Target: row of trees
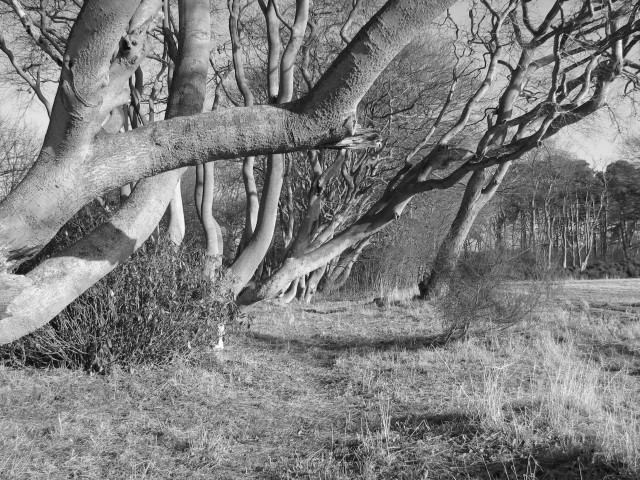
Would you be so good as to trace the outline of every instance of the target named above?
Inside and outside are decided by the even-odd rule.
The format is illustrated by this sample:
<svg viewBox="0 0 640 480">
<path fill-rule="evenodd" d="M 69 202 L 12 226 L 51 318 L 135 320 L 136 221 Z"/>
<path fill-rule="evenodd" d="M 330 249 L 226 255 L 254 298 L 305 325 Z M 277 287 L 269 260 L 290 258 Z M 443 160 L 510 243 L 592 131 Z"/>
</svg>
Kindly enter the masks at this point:
<svg viewBox="0 0 640 480">
<path fill-rule="evenodd" d="M 493 201 L 481 211 L 464 242 L 462 256 L 471 261 L 480 253 L 481 262 L 488 262 L 513 277 L 534 278 L 540 275 L 577 275 L 605 277 L 638 276 L 640 237 L 638 229 L 640 182 L 640 165 L 634 160 L 620 160 L 607 165 L 604 171 L 595 169 L 572 153 L 547 146 L 533 151 L 511 167 Z M 414 285 L 416 278 L 429 277 L 440 244 L 456 213 L 455 209 L 466 186 L 461 183 L 457 188 L 422 196 L 395 226 L 376 236 L 370 247 L 365 250 L 352 285 L 405 287 Z"/>
<path fill-rule="evenodd" d="M 586 162 L 560 155 L 540 151 L 527 162 L 516 166 L 507 180 L 505 187 L 498 197 L 491 219 L 491 234 L 487 239 L 496 247 L 530 252 L 543 260 L 546 268 L 572 268 L 584 271 L 589 264 L 597 260 L 605 262 L 632 262 L 638 257 L 638 229 L 640 217 L 640 167 L 624 160 L 609 164 L 604 171 L 594 172 Z"/>
<path fill-rule="evenodd" d="M 598 111 L 612 97 L 624 95 L 635 88 L 636 64 L 629 59 L 639 37 L 635 2 L 559 1 L 535 9 L 525 0 L 471 2 L 464 15 L 449 12 L 450 0 L 391 0 L 380 3 L 295 0 L 292 4 L 270 0 L 230 0 L 224 12 L 203 0 L 164 1 L 23 2 L 4 0 L 6 14 L 13 14 L 22 39 L 41 60 L 37 67 L 23 68 L 6 39 L 1 42 L 15 72 L 44 103 L 43 74 L 60 71 L 57 95 L 50 105 L 51 121 L 37 161 L 22 181 L 0 204 L 0 342 L 10 341 L 44 324 L 87 288 L 122 262 L 153 233 L 170 203 L 169 235 L 178 244 L 184 234 L 178 185 L 187 165 L 198 165 L 194 203 L 206 236 L 207 273 L 244 304 L 278 296 L 311 298 L 322 279 L 331 286 L 341 283 L 373 235 L 395 222 L 415 196 L 453 187 L 468 178 L 461 206 L 439 250 L 430 280 L 432 294 L 445 285 L 476 216 L 497 191 L 513 162 L 536 148 L 546 139 Z M 212 214 L 214 161 L 240 157 L 246 202 L 243 232 L 223 277 L 219 278 L 222 232 Z M 121 188 L 121 206 L 108 220 L 79 241 L 24 271 L 18 268 L 34 258 L 76 211 L 114 188 Z M 424 39 L 404 47 L 418 34 Z M 222 18 L 229 34 L 222 36 Z"/>
</svg>

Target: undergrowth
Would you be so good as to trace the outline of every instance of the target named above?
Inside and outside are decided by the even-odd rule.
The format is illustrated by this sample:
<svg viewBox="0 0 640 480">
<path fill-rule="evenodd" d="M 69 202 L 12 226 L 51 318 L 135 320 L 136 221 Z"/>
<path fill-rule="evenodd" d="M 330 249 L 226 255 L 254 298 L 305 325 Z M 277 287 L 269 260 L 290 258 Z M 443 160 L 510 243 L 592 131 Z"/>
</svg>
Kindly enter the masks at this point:
<svg viewBox="0 0 640 480">
<path fill-rule="evenodd" d="M 218 325 L 232 322 L 238 313 L 235 303 L 221 292 L 219 286 L 202 277 L 203 263 L 199 250 L 186 246 L 177 248 L 166 239 L 148 242 L 126 262 L 89 289 L 48 324 L 31 334 L 0 348 L 0 358 L 6 365 L 63 366 L 104 373 L 113 365 L 128 366 L 139 364 L 163 362 L 199 347 L 214 344 L 218 335 Z"/>
</svg>

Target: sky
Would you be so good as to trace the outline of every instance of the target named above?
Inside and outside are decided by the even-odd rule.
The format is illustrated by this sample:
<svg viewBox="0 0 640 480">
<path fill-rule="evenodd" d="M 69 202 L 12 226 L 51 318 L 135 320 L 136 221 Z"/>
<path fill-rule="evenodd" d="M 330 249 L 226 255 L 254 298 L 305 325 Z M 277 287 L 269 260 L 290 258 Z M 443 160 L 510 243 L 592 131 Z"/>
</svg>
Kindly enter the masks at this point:
<svg viewBox="0 0 640 480">
<path fill-rule="evenodd" d="M 556 139 L 552 140 L 552 144 L 561 149 L 574 153 L 580 158 L 590 163 L 597 170 L 603 170 L 607 164 L 620 159 L 624 154 L 621 148 L 626 136 L 640 133 L 640 126 L 637 118 L 632 118 L 628 113 L 616 112 L 617 122 L 612 120 L 606 109 L 596 113 L 593 119 L 586 125 L 580 125 L 576 127 L 568 127 L 559 133 Z"/>
</svg>

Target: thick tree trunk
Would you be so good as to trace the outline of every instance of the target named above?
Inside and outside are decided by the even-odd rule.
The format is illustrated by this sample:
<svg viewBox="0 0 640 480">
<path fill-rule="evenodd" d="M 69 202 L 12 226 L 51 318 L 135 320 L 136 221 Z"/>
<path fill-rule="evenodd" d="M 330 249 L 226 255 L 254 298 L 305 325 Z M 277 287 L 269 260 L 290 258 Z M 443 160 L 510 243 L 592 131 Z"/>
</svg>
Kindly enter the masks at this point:
<svg viewBox="0 0 640 480">
<path fill-rule="evenodd" d="M 446 294 L 449 289 L 449 284 L 461 254 L 470 230 L 477 216 L 484 206 L 492 199 L 510 167 L 511 161 L 498 166 L 485 187 L 485 181 L 490 174 L 485 170 L 474 172 L 467 184 L 460 207 L 447 235 L 438 250 L 431 273 L 425 287 L 420 289 L 420 297 L 424 299 L 429 298 L 437 298 Z"/>
<path fill-rule="evenodd" d="M 90 176 L 79 165 L 92 152 L 91 143 L 101 128 L 101 123 L 113 109 L 127 102 L 129 97 L 128 80 L 144 57 L 146 46 L 146 30 L 140 30 L 140 25 L 149 19 L 143 18 L 137 2 L 124 3 L 113 0 L 85 4 L 68 41 L 59 87 L 52 109 L 51 121 L 37 162 L 24 179 L 0 204 L 0 272 L 5 268 L 9 270 L 36 254 L 79 209 L 93 198 L 105 194 L 106 190 L 87 196 L 87 186 L 91 186 Z M 123 181 L 111 186 L 119 187 L 129 181 Z M 120 50 L 113 48 L 120 44 Z M 99 83 L 95 79 L 105 79 Z"/>
</svg>

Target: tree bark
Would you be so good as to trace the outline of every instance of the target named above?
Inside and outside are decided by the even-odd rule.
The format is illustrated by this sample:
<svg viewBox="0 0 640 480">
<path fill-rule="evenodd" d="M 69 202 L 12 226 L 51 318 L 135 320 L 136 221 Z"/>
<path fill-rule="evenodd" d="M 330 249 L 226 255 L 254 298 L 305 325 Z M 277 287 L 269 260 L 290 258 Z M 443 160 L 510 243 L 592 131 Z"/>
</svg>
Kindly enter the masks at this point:
<svg viewBox="0 0 640 480">
<path fill-rule="evenodd" d="M 320 281 L 324 275 L 326 271 L 327 265 L 325 265 L 312 272 L 308 280 L 307 281 L 305 289 L 302 293 L 304 301 L 307 304 L 311 303 L 311 301 L 317 290 Z"/>
<path fill-rule="evenodd" d="M 151 234 L 165 211 L 183 171 L 179 169 L 139 182 L 126 203 L 109 221 L 75 244 L 43 262 L 25 276 L 10 275 L 0 275 L 0 344 L 11 342 L 45 324 L 88 288 L 131 255 Z M 189 19 L 180 48 L 180 55 L 169 97 L 167 116 L 190 115 L 202 110 L 206 91 L 206 77 L 209 47 L 209 2 L 205 0 L 193 1 L 181 0 L 181 16 Z"/>
<path fill-rule="evenodd" d="M 154 3 L 158 10 L 161 2 L 122 2 L 111 0 L 84 4 L 67 44 L 58 91 L 52 109 L 51 119 L 38 160 L 22 182 L 0 204 L 0 272 L 16 267 L 22 261 L 34 256 L 77 211 L 94 197 L 103 195 L 108 190 L 87 194 L 91 186 L 90 171 L 80 167 L 80 161 L 92 152 L 91 143 L 100 130 L 102 122 L 114 108 L 128 102 L 129 96 L 128 81 L 145 55 L 147 46 L 146 37 L 150 19 L 147 8 Z M 113 183 L 110 188 L 120 187 L 129 181 Z"/>
<path fill-rule="evenodd" d="M 351 251 L 338 261 L 335 267 L 330 274 L 325 283 L 325 288 L 321 291 L 326 291 L 330 292 L 340 289 L 346 283 L 350 276 L 353 268 L 365 247 L 369 244 L 371 239 L 367 238 L 354 246 Z"/>
</svg>

